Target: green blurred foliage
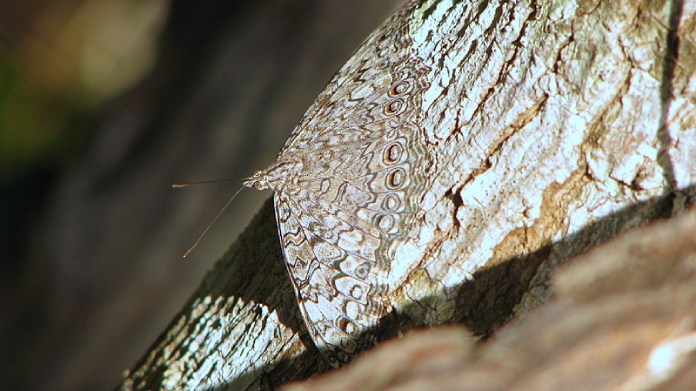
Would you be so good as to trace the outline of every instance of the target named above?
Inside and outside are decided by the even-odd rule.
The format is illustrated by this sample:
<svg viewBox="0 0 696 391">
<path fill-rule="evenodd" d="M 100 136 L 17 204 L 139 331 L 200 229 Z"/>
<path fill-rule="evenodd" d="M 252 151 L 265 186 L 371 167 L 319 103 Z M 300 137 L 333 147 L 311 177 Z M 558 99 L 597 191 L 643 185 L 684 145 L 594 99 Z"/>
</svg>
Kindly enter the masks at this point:
<svg viewBox="0 0 696 391">
<path fill-rule="evenodd" d="M 99 127 L 99 115 L 112 99 L 144 78 L 154 61 L 159 31 L 163 28 L 168 12 L 168 0 L 56 0 L 49 2 L 26 0 L 2 0 L 0 4 L 0 260 L 0 296 L 16 279 L 27 259 L 31 235 L 41 224 L 41 214 L 60 173 L 87 148 L 91 136 Z"/>
<path fill-rule="evenodd" d="M 76 104 L 54 95 L 29 82 L 27 78 L 8 56 L 0 56 L 0 183 L 29 173 L 38 166 L 48 166 L 56 164 L 61 159 L 80 150 L 87 138 L 87 131 L 85 125 L 90 114 L 89 110 L 80 107 Z"/>
<path fill-rule="evenodd" d="M 0 183 L 30 173 L 34 167 L 59 164 L 81 150 L 88 138 L 90 117 L 112 98 L 142 78 L 153 62 L 158 32 L 162 28 L 167 12 L 167 1 L 161 0 L 58 0 L 49 3 L 12 1 L 0 4 L 0 117 Z"/>
</svg>

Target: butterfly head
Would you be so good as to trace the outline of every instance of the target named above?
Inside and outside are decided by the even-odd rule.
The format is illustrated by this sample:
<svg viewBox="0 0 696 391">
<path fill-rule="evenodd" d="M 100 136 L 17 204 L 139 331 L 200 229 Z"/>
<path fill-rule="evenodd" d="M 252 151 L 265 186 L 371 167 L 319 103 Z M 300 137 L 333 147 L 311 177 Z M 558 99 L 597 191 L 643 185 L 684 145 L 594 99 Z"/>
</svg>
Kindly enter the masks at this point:
<svg viewBox="0 0 696 391">
<path fill-rule="evenodd" d="M 299 161 L 277 161 L 270 167 L 264 170 L 257 171 L 243 182 L 243 185 L 247 187 L 252 187 L 261 190 L 270 189 L 275 191 L 281 189 L 289 182 L 298 177 L 298 173 L 302 170 L 303 164 Z"/>
<path fill-rule="evenodd" d="M 258 190 L 264 190 L 269 188 L 268 174 L 266 170 L 259 170 L 254 173 L 251 177 L 246 178 L 244 182 L 243 181 L 243 186 L 251 188 L 252 187 Z"/>
</svg>

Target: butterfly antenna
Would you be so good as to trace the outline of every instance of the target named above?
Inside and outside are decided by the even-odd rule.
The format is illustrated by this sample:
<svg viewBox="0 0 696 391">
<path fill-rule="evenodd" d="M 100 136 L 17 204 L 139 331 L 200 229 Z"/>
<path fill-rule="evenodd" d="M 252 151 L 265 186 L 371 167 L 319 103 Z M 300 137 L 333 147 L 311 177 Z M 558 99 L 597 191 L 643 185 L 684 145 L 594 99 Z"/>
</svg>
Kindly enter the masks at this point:
<svg viewBox="0 0 696 391">
<path fill-rule="evenodd" d="M 241 191 L 245 187 L 240 187 L 230 198 L 224 206 L 218 213 L 216 216 L 208 225 L 200 235 L 193 245 L 184 253 L 182 257 L 185 258 L 192 252 L 209 230 L 216 222 L 224 212 L 226 209 Z M 171 187 L 185 187 L 191 184 L 181 184 L 184 186 L 176 186 L 179 184 L 175 184 Z M 207 182 L 199 182 L 195 184 L 202 183 L 209 183 Z"/>
<path fill-rule="evenodd" d="M 221 180 L 213 180 L 197 182 L 185 183 L 175 183 L 170 186 L 173 188 L 183 188 L 188 187 L 194 185 L 208 184 L 215 183 L 227 182 L 236 181 L 232 179 L 223 179 Z"/>
</svg>

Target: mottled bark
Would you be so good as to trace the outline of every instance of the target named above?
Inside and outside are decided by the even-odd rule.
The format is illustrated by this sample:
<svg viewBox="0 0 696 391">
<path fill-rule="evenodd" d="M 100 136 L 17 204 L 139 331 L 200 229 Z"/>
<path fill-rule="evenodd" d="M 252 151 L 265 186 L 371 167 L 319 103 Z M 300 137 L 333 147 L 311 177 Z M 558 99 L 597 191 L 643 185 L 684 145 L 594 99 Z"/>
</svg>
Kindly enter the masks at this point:
<svg viewBox="0 0 696 391">
<path fill-rule="evenodd" d="M 493 1 L 463 2 L 441 0 L 422 2 L 405 15 L 409 20 L 413 48 L 430 68 L 430 84 L 420 108 L 434 174 L 433 185 L 423 198 L 417 221 L 409 232 L 409 241 L 393 252 L 392 269 L 402 271 L 389 298 L 395 312 L 380 330 L 385 336 L 413 326 L 460 322 L 476 334 L 486 336 L 517 315 L 533 316 L 529 311 L 550 299 L 549 275 L 556 266 L 623 231 L 659 217 L 671 216 L 693 203 L 696 192 L 696 117 L 694 112 L 696 77 L 696 9 L 681 2 L 502 2 Z M 313 374 L 325 366 L 307 338 L 282 263 L 271 206 L 268 202 L 246 231 L 211 271 L 167 331 L 125 379 L 121 387 L 264 389 Z M 560 278 L 558 286 L 561 291 L 572 284 Z M 480 373 L 465 382 L 475 388 Z M 498 383 L 481 383 L 504 386 L 507 376 Z"/>
<path fill-rule="evenodd" d="M 572 261 L 570 267 L 563 268 L 553 280 L 556 295 L 548 305 L 505 327 L 491 340 L 474 346 L 462 327 L 449 326 L 407 334 L 402 340 L 392 341 L 360 357 L 346 369 L 287 387 L 291 391 L 310 390 L 334 391 L 345 390 L 509 390 L 688 390 L 696 383 L 696 223 L 696 207 L 683 216 L 634 230 Z"/>
</svg>

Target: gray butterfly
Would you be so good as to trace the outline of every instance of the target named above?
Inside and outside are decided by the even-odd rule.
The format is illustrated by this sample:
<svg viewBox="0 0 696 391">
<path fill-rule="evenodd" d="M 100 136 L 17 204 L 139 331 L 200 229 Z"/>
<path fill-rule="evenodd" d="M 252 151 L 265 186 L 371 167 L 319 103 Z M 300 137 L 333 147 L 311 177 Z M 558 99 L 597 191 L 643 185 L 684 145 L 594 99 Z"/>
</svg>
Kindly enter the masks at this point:
<svg viewBox="0 0 696 391">
<path fill-rule="evenodd" d="M 418 122 L 422 94 L 429 85 L 426 79 L 429 69 L 421 60 L 410 52 L 402 39 L 393 36 L 404 32 L 388 31 L 380 35 L 373 35 L 340 71 L 308 111 L 270 167 L 256 173 L 243 184 L 248 187 L 273 190 L 276 215 L 285 260 L 307 328 L 317 347 L 332 365 L 347 361 L 352 354 L 374 343 L 373 329 L 390 308 L 387 298 L 390 266 L 387 250 L 392 243 L 402 240 L 412 223 L 427 181 L 424 136 Z"/>
</svg>

